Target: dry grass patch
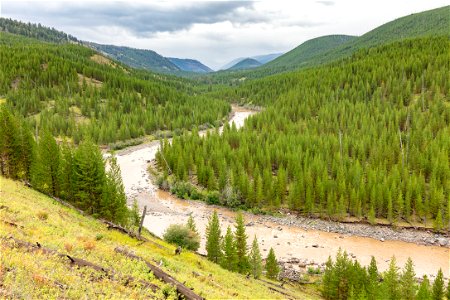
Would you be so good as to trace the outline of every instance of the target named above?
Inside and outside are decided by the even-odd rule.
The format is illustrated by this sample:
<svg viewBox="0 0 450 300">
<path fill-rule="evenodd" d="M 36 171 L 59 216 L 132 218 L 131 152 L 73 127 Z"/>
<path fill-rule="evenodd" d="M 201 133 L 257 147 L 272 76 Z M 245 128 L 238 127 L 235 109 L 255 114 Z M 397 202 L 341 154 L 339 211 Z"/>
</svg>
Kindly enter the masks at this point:
<svg viewBox="0 0 450 300">
<path fill-rule="evenodd" d="M 103 84 L 104 83 L 100 81 L 93 78 L 88 77 L 83 75 L 83 74 L 78 73 L 78 83 L 81 87 L 83 84 L 83 82 L 86 82 L 87 85 L 90 86 L 97 88 L 101 88 Z"/>
</svg>

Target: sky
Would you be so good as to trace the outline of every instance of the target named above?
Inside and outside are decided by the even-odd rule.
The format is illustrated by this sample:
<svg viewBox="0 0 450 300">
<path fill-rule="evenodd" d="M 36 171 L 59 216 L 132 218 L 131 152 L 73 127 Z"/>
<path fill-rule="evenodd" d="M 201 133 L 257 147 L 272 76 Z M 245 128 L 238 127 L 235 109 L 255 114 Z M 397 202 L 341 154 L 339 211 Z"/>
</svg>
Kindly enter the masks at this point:
<svg viewBox="0 0 450 300">
<path fill-rule="evenodd" d="M 317 0 L 206 1 L 154 1 L 132 0 L 126 1 L 76 0 L 42 1 L 0 0 L 0 16 L 49 26 L 73 35 L 79 39 L 93 42 L 153 50 L 164 56 L 196 59 L 216 70 L 233 59 L 240 57 L 249 57 L 264 54 L 286 52 L 312 38 L 333 34 L 361 35 L 387 22 L 409 14 L 448 5 L 448 0 L 378 0 L 372 1 L 350 0 Z"/>
</svg>

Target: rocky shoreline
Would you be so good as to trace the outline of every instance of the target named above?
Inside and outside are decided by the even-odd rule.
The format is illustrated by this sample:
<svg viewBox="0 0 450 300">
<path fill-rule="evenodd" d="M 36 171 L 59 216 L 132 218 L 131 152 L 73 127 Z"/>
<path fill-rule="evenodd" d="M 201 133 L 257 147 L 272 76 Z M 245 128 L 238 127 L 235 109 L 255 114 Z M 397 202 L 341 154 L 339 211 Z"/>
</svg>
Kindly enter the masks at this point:
<svg viewBox="0 0 450 300">
<path fill-rule="evenodd" d="M 268 216 L 261 216 L 259 223 L 270 222 L 283 226 L 294 226 L 306 230 L 316 230 L 341 234 L 344 236 L 355 236 L 372 238 L 383 242 L 386 240 L 395 240 L 429 246 L 433 246 L 450 247 L 450 239 L 448 234 L 434 233 L 430 231 L 405 228 L 396 228 L 388 226 L 374 225 L 355 223 L 343 223 L 332 221 L 304 217 L 300 216 L 286 215 L 282 217 Z"/>
</svg>

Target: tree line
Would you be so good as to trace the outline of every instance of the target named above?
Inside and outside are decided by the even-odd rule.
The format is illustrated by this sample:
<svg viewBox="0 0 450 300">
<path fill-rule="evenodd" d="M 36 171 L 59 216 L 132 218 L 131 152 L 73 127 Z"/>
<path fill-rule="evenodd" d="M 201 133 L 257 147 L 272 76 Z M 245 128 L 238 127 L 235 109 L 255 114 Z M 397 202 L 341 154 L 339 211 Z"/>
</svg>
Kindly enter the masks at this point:
<svg viewBox="0 0 450 300">
<path fill-rule="evenodd" d="M 450 47 L 449 38 L 425 38 L 405 41 L 360 51 L 347 60 L 327 66 L 267 78 L 249 83 L 236 90 L 238 97 L 258 91 L 248 102 L 267 106 L 263 112 L 248 119 L 242 129 L 238 130 L 232 125 L 226 125 L 222 133 L 217 132 L 208 133 L 204 139 L 195 133 L 174 138 L 171 144 L 164 142 L 156 159 L 162 171 L 179 181 L 190 181 L 207 190 L 219 193 L 219 203 L 227 206 L 258 209 L 286 207 L 304 214 L 341 219 L 350 216 L 365 218 L 373 223 L 378 219 L 386 219 L 391 223 L 404 222 L 419 222 L 442 231 L 450 225 L 450 164 L 449 160 L 450 138 L 450 108 L 448 94 L 450 81 L 448 75 L 449 58 L 445 50 Z"/>
<path fill-rule="evenodd" d="M 47 43 L 2 32 L 0 36 L 0 95 L 7 99 L 7 105 L 13 110 L 20 113 L 33 128 L 47 127 L 54 136 L 72 138 L 75 144 L 89 136 L 96 143 L 105 144 L 120 140 L 126 140 L 160 132 L 175 131 L 185 128 L 189 129 L 195 126 L 214 126 L 230 113 L 230 105 L 224 101 L 197 94 L 191 83 L 184 79 L 134 70 L 102 56 L 93 50 L 83 46 L 66 43 L 62 44 Z"/>
<path fill-rule="evenodd" d="M 263 260 L 259 248 L 257 237 L 255 235 L 249 252 L 247 241 L 248 237 L 246 233 L 244 217 L 241 212 L 236 215 L 234 233 L 230 226 L 228 226 L 225 235 L 222 235 L 220 223 L 216 210 L 209 218 L 205 234 L 206 236 L 206 245 L 207 259 L 230 271 L 253 276 L 256 280 L 262 276 L 264 266 L 266 277 L 273 280 L 277 280 L 280 270 L 273 248 L 271 247 L 263 267 Z M 185 225 L 174 224 L 168 227 L 164 235 L 164 239 L 169 242 L 176 244 L 184 248 L 195 251 L 200 247 L 200 237 L 193 218 L 192 214 Z"/>
<path fill-rule="evenodd" d="M 58 144 L 48 129 L 41 129 L 36 137 L 33 134 L 25 120 L 14 116 L 5 105 L 0 105 L 0 172 L 2 176 L 27 182 L 35 189 L 45 194 L 63 199 L 93 216 L 105 219 L 125 226 L 134 225 L 140 218 L 135 216 L 136 211 L 129 211 L 126 205 L 126 198 L 118 164 L 114 157 L 107 159 L 108 171 L 105 171 L 105 161 L 98 146 L 89 139 L 82 141 L 77 148 L 67 142 Z"/>
<path fill-rule="evenodd" d="M 395 300 L 437 300 L 450 299 L 450 281 L 446 289 L 444 283 L 443 273 L 441 269 L 438 270 L 437 275 L 432 285 L 426 275 L 419 281 L 417 281 L 412 260 L 409 258 L 401 271 L 397 265 L 395 257 L 390 260 L 389 268 L 384 272 L 379 272 L 375 258 L 373 256 L 368 267 L 362 267 L 357 260 L 350 259 L 346 252 L 340 249 L 334 261 L 329 256 L 322 279 L 322 294 L 325 299 L 349 299 L 353 300 L 360 299 L 374 300 L 378 299 Z"/>
</svg>

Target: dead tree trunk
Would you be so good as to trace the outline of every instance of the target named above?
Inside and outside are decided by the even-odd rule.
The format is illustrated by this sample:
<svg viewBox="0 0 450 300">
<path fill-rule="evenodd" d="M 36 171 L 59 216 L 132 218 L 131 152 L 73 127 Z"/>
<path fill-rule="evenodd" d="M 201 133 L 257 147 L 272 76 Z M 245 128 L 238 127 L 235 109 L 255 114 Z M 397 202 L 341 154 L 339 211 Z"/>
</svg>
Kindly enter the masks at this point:
<svg viewBox="0 0 450 300">
<path fill-rule="evenodd" d="M 115 251 L 127 257 L 140 261 L 144 262 L 147 266 L 153 273 L 155 277 L 163 281 L 172 285 L 176 288 L 179 293 L 189 300 L 191 299 L 196 300 L 203 300 L 204 298 L 200 296 L 195 293 L 189 288 L 175 279 L 158 267 L 150 263 L 144 259 L 124 249 L 120 248 L 115 248 Z"/>
</svg>

